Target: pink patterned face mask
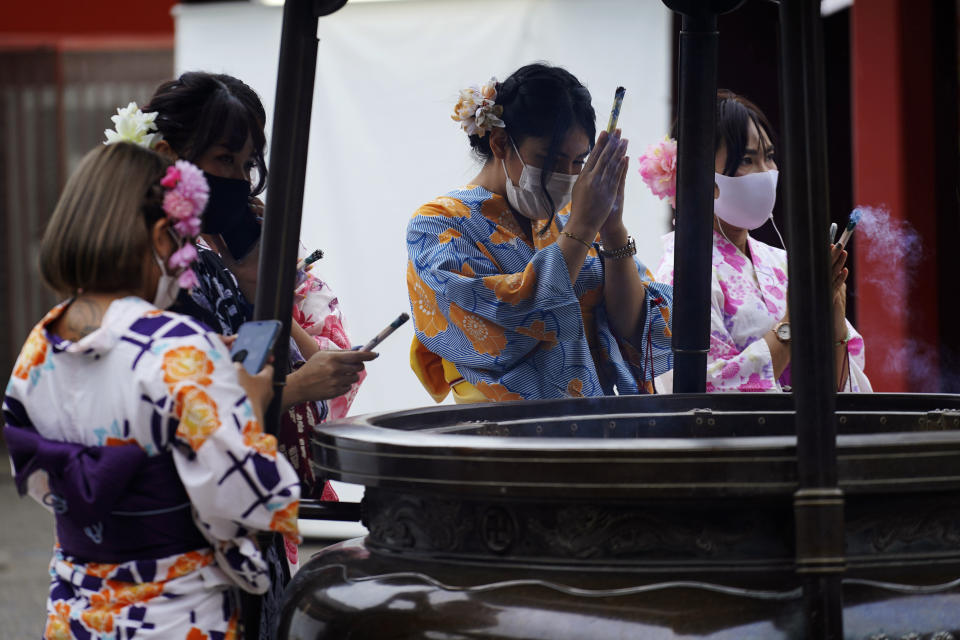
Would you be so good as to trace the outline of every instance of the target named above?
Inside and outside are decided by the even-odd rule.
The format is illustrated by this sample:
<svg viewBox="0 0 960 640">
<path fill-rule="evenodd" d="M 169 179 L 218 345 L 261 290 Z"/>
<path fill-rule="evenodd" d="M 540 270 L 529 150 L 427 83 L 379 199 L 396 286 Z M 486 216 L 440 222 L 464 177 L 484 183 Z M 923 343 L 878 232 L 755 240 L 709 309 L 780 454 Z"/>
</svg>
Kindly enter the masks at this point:
<svg viewBox="0 0 960 640">
<path fill-rule="evenodd" d="M 762 172 L 732 177 L 715 172 L 715 179 L 720 195 L 714 200 L 714 212 L 723 221 L 735 227 L 750 230 L 758 229 L 771 217 L 776 198 L 776 189 L 779 175 L 777 170 Z"/>
</svg>

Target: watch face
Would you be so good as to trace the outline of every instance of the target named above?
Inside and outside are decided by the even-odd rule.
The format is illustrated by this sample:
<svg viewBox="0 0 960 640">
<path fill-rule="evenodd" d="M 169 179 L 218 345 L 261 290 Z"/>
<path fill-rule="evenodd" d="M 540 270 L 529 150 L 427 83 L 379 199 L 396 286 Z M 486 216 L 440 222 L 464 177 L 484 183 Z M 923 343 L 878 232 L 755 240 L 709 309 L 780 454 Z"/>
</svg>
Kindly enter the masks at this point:
<svg viewBox="0 0 960 640">
<path fill-rule="evenodd" d="M 776 333 L 779 338 L 784 341 L 789 341 L 791 337 L 790 328 L 790 324 L 782 324 L 776 329 Z"/>
</svg>

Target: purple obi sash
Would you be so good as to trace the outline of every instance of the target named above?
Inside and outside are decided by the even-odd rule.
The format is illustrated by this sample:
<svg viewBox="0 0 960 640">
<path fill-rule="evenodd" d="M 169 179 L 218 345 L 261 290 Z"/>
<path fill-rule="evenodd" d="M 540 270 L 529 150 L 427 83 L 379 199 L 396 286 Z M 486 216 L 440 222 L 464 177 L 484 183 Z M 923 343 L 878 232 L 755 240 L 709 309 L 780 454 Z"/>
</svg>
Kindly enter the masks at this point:
<svg viewBox="0 0 960 640">
<path fill-rule="evenodd" d="M 136 443 L 117 446 L 89 446 L 46 439 L 33 430 L 7 424 L 3 430 L 14 465 L 16 486 L 21 496 L 27 492 L 27 478 L 37 470 L 47 471 L 51 493 L 43 499 L 55 510 L 57 536 L 64 553 L 83 562 L 119 563 L 137 559 L 155 559 L 210 546 L 193 521 L 190 500 L 179 478 L 169 451 L 157 456 L 148 456 Z"/>
</svg>

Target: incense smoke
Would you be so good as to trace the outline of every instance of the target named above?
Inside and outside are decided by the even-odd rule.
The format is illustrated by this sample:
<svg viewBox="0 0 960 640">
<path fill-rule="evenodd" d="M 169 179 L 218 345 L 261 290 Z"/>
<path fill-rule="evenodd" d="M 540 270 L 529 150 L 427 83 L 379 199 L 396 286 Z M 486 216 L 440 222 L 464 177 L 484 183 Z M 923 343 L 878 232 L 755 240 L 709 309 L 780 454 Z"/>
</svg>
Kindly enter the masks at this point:
<svg viewBox="0 0 960 640">
<path fill-rule="evenodd" d="M 861 216 L 856 228 L 858 234 L 867 240 L 857 250 L 863 253 L 873 268 L 861 270 L 857 275 L 858 280 L 868 283 L 888 286 L 894 282 L 903 286 L 913 281 L 920 260 L 922 249 L 922 241 L 915 229 L 907 221 L 891 218 L 889 211 L 883 207 L 859 206 L 853 213 L 860 212 Z"/>
<path fill-rule="evenodd" d="M 906 374 L 910 377 L 910 387 L 911 391 L 930 393 L 940 392 L 946 382 L 944 379 L 948 374 L 941 366 L 938 348 L 925 341 L 908 336 L 902 345 L 886 344 L 875 344 L 872 355 L 874 368 L 879 362 L 885 370 L 899 375 Z M 868 350 L 868 370 L 871 365 L 871 354 Z"/>
<path fill-rule="evenodd" d="M 856 247 L 863 260 L 856 276 L 858 282 L 878 286 L 889 292 L 892 301 L 909 297 L 908 289 L 915 278 L 922 258 L 923 244 L 919 234 L 908 222 L 891 217 L 889 210 L 884 207 L 859 206 L 855 209 L 862 214 L 855 229 L 861 240 Z M 879 367 L 899 375 L 905 374 L 910 378 L 912 390 L 937 393 L 945 383 L 947 374 L 940 360 L 937 347 L 916 336 L 907 336 L 901 344 L 868 342 L 868 371 Z M 893 325 L 905 326 L 908 321 L 908 305 L 891 302 L 882 311 Z"/>
</svg>

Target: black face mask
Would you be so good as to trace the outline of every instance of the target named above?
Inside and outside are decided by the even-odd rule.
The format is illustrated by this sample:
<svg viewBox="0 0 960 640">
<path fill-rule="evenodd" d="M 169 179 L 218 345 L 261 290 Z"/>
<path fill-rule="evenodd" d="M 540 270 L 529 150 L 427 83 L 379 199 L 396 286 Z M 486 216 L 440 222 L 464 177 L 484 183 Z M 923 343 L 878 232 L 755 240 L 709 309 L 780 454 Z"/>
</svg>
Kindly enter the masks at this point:
<svg viewBox="0 0 960 640">
<path fill-rule="evenodd" d="M 219 177 L 204 171 L 205 177 L 209 186 L 209 198 L 202 217 L 202 232 L 210 234 L 220 234 L 231 229 L 240 223 L 249 210 L 249 202 L 251 191 L 251 182 L 244 180 Z"/>
</svg>

